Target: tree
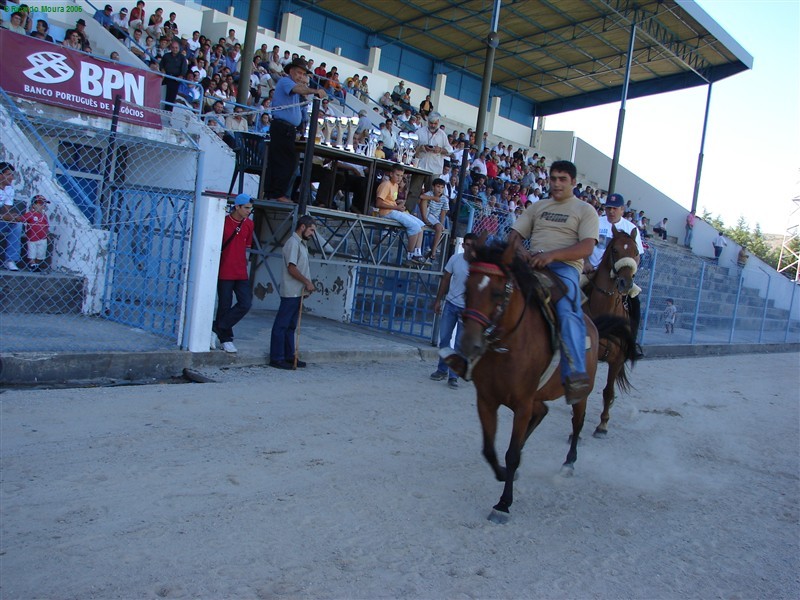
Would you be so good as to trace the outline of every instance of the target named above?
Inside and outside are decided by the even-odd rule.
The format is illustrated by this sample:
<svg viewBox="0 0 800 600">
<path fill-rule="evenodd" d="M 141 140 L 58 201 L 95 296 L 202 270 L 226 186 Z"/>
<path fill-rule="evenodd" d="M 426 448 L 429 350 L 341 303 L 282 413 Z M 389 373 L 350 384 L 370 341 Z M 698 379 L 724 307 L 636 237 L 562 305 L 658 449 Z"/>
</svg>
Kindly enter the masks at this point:
<svg viewBox="0 0 800 600">
<path fill-rule="evenodd" d="M 735 227 L 731 229 L 727 228 L 724 228 L 724 232 L 727 237 L 741 246 L 751 247 L 752 243 L 752 236 L 747 223 L 744 217 L 740 216 Z"/>
<path fill-rule="evenodd" d="M 713 216 L 708 210 L 704 208 L 701 216 L 702 220 L 706 222 L 717 230 L 724 230 L 724 224 L 722 220 L 719 216 Z"/>
</svg>

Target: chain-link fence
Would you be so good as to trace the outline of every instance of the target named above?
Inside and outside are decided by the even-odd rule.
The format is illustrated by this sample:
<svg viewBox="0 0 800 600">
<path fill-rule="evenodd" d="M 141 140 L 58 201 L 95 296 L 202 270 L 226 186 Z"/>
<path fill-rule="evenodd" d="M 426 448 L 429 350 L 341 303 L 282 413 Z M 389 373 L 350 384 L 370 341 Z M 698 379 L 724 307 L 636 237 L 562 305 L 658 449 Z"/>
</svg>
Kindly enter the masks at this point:
<svg viewBox="0 0 800 600">
<path fill-rule="evenodd" d="M 31 313 L 99 316 L 178 341 L 184 308 L 192 209 L 200 175 L 199 149 L 191 138 L 172 128 L 155 129 L 125 124 L 117 129 L 105 119 L 11 98 L 0 90 L 0 159 L 14 166 L 14 221 L 6 224 L 3 246 L 4 256 L 2 313 L 28 313 L 27 320 L 37 318 Z M 167 126 L 172 118 L 171 114 L 154 111 Z M 148 110 L 136 105 L 128 110 Z M 33 204 L 33 197 L 45 199 Z"/>
<path fill-rule="evenodd" d="M 650 250 L 637 274 L 637 280 L 643 291 L 641 295 L 644 309 L 641 336 L 642 341 L 648 344 L 765 343 L 800 342 L 800 295 L 795 284 L 784 277 L 758 266 L 748 268 L 720 266 L 713 262 L 689 254 L 682 249 L 666 245 Z"/>
</svg>

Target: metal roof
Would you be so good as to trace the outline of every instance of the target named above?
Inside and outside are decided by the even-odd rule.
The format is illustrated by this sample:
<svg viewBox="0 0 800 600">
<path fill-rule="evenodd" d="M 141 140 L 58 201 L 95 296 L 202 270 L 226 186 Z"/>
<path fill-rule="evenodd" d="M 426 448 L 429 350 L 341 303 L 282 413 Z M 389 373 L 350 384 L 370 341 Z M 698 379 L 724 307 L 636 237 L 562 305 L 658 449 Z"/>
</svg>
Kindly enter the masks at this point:
<svg viewBox="0 0 800 600">
<path fill-rule="evenodd" d="M 548 115 L 620 100 L 632 22 L 638 25 L 628 98 L 644 96 L 715 82 L 752 67 L 753 58 L 692 0 L 503 0 L 499 16 L 499 39 L 492 79 L 494 96 L 503 88 L 534 101 L 536 115 Z M 308 6 L 343 19 L 374 33 L 374 44 L 402 43 L 434 59 L 439 73 L 458 68 L 482 78 L 494 0 L 295 0 L 295 4 Z"/>
</svg>

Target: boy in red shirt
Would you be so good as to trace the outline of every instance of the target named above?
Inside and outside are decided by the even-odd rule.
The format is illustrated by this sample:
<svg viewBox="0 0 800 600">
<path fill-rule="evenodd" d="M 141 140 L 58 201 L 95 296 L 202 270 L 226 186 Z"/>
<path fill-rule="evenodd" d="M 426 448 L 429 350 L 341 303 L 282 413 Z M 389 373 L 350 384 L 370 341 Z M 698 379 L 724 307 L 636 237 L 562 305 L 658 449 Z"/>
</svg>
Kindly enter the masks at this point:
<svg viewBox="0 0 800 600">
<path fill-rule="evenodd" d="M 218 281 L 218 304 L 215 321 L 212 330 L 218 337 L 224 352 L 236 353 L 237 350 L 233 343 L 233 328 L 250 310 L 252 303 L 252 295 L 247 268 L 247 251 L 252 245 L 254 223 L 249 217 L 253 208 L 252 199 L 248 194 L 240 194 L 235 197 L 233 211 L 225 217 Z M 237 302 L 233 307 L 232 302 L 235 293 Z"/>
<path fill-rule="evenodd" d="M 26 223 L 27 253 L 30 271 L 38 271 L 46 257 L 47 251 L 47 241 L 49 230 L 49 222 L 47 216 L 44 212 L 45 205 L 50 203 L 44 196 L 36 195 L 32 199 L 29 211 L 22 216 L 22 221 Z"/>
</svg>

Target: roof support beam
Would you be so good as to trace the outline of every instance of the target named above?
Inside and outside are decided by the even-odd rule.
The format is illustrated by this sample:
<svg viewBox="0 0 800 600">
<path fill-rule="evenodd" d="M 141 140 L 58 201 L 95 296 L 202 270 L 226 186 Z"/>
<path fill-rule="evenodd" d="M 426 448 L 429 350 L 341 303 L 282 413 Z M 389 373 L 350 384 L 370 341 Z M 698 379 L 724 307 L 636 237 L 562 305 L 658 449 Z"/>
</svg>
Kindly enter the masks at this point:
<svg viewBox="0 0 800 600">
<path fill-rule="evenodd" d="M 630 0 L 595 0 L 601 5 L 607 7 L 631 24 L 637 24 L 641 32 L 653 41 L 668 50 L 677 60 L 690 69 L 706 82 L 710 82 L 711 67 L 703 57 L 693 48 L 684 42 L 679 41 L 677 36 L 660 23 L 656 14 L 641 8 Z"/>
<path fill-rule="evenodd" d="M 615 191 L 616 180 L 619 162 L 624 124 L 626 105 L 630 79 L 630 75 L 637 28 L 635 23 L 632 23 L 628 49 L 627 60 L 622 93 L 621 104 L 619 112 L 614 151 L 611 166 L 608 193 L 610 194 Z"/>
</svg>

